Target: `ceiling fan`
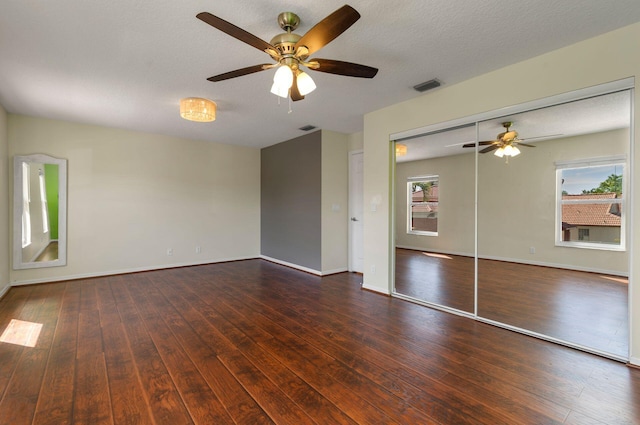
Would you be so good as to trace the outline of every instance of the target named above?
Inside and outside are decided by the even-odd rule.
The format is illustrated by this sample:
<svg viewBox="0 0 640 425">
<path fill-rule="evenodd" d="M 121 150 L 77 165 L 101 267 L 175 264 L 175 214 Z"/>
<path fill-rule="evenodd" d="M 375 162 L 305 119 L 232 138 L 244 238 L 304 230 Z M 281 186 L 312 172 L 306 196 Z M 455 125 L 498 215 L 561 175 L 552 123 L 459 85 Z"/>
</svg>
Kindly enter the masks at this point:
<svg viewBox="0 0 640 425">
<path fill-rule="evenodd" d="M 487 153 L 495 150 L 495 155 L 500 157 L 507 156 L 517 156 L 520 152 L 517 146 L 534 147 L 534 145 L 523 143 L 523 139 L 519 139 L 517 131 L 510 129 L 513 124 L 511 121 L 501 123 L 505 130 L 505 131 L 497 135 L 497 139 L 492 141 L 478 141 L 477 146 L 488 146 L 479 151 L 479 153 Z M 463 144 L 463 148 L 475 147 L 476 142 Z"/>
<path fill-rule="evenodd" d="M 250 33 L 222 19 L 207 12 L 199 13 L 196 17 L 204 22 L 237 39 L 268 54 L 276 62 L 250 66 L 210 77 L 209 81 L 216 82 L 278 67 L 271 92 L 285 98 L 290 96 L 293 101 L 301 100 L 316 87 L 313 81 L 300 67 L 305 67 L 316 71 L 340 75 L 365 78 L 373 78 L 379 69 L 354 63 L 328 59 L 308 58 L 344 32 L 360 18 L 360 14 L 348 4 L 338 9 L 318 23 L 302 36 L 292 32 L 299 26 L 300 18 L 290 11 L 279 14 L 278 23 L 285 32 L 274 36 L 269 43 Z"/>
</svg>

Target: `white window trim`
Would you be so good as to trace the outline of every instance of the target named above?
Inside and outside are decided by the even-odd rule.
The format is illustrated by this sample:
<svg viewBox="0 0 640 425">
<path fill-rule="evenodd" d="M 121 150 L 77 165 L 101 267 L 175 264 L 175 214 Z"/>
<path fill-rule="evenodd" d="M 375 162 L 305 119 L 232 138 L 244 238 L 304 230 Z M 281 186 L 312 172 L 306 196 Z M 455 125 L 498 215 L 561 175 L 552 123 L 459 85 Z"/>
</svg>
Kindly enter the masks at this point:
<svg viewBox="0 0 640 425">
<path fill-rule="evenodd" d="M 430 181 L 439 183 L 439 175 L 428 175 L 424 176 L 407 177 L 407 197 L 406 199 L 407 209 L 406 228 L 407 234 L 427 236 L 438 236 L 438 232 L 415 230 L 411 229 L 412 215 L 412 186 L 411 184 L 415 182 L 428 182 Z"/>
<path fill-rule="evenodd" d="M 556 191 L 555 226 L 555 246 L 588 249 L 594 249 L 606 251 L 626 251 L 626 211 L 628 207 L 628 202 L 626 202 L 628 191 L 628 164 L 626 155 L 612 155 L 612 156 L 566 161 L 556 161 Z M 622 188 L 623 198 L 596 200 L 580 200 L 570 201 L 571 204 L 610 204 L 614 203 L 621 204 L 621 216 L 620 243 L 617 245 L 602 243 L 585 242 L 577 241 L 563 241 L 562 224 L 562 201 L 561 174 L 562 170 L 572 168 L 580 168 L 619 164 L 623 166 L 623 177 Z"/>
</svg>

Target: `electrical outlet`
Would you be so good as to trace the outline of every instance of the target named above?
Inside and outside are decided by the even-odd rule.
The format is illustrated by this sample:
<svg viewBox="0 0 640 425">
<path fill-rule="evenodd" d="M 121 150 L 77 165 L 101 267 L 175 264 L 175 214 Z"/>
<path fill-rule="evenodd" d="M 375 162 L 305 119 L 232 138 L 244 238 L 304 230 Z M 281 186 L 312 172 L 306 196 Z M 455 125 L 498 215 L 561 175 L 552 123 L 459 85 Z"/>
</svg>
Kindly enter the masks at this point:
<svg viewBox="0 0 640 425">
<path fill-rule="evenodd" d="M 200 254 L 201 252 L 201 248 L 200 246 L 196 246 L 195 249 L 196 254 Z"/>
<path fill-rule="evenodd" d="M 376 267 L 375 265 L 371 265 L 371 268 L 370 269 L 372 274 L 375 274 L 376 272 Z"/>
<path fill-rule="evenodd" d="M 530 247 L 529 249 L 529 253 L 531 254 L 535 254 L 536 250 L 536 248 L 534 247 Z"/>
<path fill-rule="evenodd" d="M 167 256 L 172 256 L 173 254 L 173 250 L 172 248 L 168 248 L 167 251 Z"/>
</svg>

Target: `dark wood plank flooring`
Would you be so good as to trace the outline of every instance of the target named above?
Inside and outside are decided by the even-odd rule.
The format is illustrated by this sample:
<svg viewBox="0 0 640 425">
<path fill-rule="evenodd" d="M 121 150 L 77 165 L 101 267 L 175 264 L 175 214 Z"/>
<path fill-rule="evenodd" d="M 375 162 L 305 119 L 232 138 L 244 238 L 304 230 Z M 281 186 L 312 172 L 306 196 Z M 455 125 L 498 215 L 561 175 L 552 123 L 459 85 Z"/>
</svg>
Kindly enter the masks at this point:
<svg viewBox="0 0 640 425">
<path fill-rule="evenodd" d="M 0 329 L 4 329 L 12 318 L 44 324 L 35 348 L 0 342 L 0 424 L 420 424 L 640 424 L 640 371 L 612 361 L 467 319 L 360 289 L 360 275 L 344 273 L 321 278 L 260 260 L 235 262 L 12 288 L 0 302 Z"/>
<path fill-rule="evenodd" d="M 478 312 L 479 316 L 624 358 L 628 357 L 628 282 L 627 278 L 585 272 L 490 260 L 480 259 L 478 263 Z M 442 256 L 414 250 L 396 249 L 396 292 L 423 300 L 473 313 L 474 303 L 474 258 L 451 255 Z"/>
</svg>

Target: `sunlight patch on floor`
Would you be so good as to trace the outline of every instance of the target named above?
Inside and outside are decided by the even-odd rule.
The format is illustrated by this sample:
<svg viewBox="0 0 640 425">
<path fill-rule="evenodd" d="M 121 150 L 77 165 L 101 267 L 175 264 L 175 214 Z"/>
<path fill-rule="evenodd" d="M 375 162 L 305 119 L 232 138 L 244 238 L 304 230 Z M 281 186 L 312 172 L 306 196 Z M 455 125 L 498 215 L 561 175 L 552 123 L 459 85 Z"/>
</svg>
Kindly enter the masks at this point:
<svg viewBox="0 0 640 425">
<path fill-rule="evenodd" d="M 35 347 L 43 325 L 40 323 L 36 323 L 12 319 L 11 321 L 0 337 L 0 342 L 2 342 L 20 345 L 28 347 Z"/>
<path fill-rule="evenodd" d="M 452 259 L 452 257 L 442 254 L 431 253 L 423 252 L 424 255 L 431 257 L 446 259 Z"/>
<path fill-rule="evenodd" d="M 613 281 L 624 284 L 628 284 L 628 278 L 624 277 L 620 277 L 605 275 L 601 275 L 600 277 L 605 279 Z"/>
</svg>

